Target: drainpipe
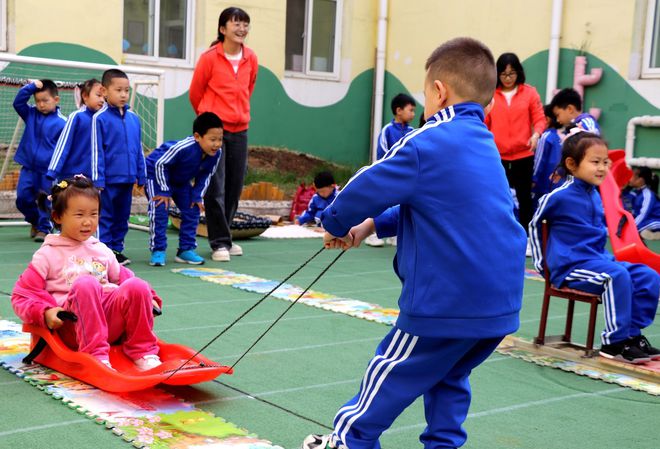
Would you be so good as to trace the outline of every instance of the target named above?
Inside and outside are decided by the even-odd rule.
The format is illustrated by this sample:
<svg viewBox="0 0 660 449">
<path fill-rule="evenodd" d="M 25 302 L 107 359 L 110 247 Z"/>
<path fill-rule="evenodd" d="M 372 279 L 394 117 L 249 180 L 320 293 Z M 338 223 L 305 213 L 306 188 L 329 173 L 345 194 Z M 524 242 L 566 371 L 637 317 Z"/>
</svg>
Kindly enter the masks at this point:
<svg viewBox="0 0 660 449">
<path fill-rule="evenodd" d="M 372 120 L 373 125 L 372 136 L 371 160 L 375 162 L 377 153 L 378 137 L 382 126 L 383 112 L 384 86 L 386 49 L 387 37 L 388 0 L 379 0 L 379 7 L 378 31 L 377 40 L 375 74 L 374 91 L 374 102 Z"/>
<path fill-rule="evenodd" d="M 652 116 L 646 115 L 631 118 L 628 122 L 627 127 L 625 149 L 627 164 L 635 166 L 644 166 L 655 169 L 660 169 L 660 158 L 635 158 L 634 156 L 635 126 L 652 127 L 660 127 L 660 116 Z"/>
<path fill-rule="evenodd" d="M 548 66 L 546 88 L 546 104 L 550 103 L 557 88 L 558 71 L 559 61 L 561 24 L 563 8 L 563 0 L 553 0 L 552 8 L 551 31 L 548 59 Z"/>
</svg>

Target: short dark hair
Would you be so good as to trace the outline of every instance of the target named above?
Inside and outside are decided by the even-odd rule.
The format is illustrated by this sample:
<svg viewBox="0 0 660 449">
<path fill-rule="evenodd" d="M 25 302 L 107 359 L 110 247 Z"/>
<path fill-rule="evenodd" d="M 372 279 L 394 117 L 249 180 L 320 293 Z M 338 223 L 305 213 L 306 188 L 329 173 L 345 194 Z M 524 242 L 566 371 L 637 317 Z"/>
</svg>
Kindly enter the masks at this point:
<svg viewBox="0 0 660 449">
<path fill-rule="evenodd" d="M 46 92 L 47 92 L 53 97 L 57 97 L 58 95 L 58 88 L 54 81 L 53 81 L 49 79 L 44 79 L 40 80 L 42 84 L 41 88 L 36 89 L 35 93 Z"/>
<path fill-rule="evenodd" d="M 81 195 L 98 200 L 100 209 L 101 198 L 100 191 L 96 188 L 91 180 L 83 175 L 78 175 L 63 180 L 53 185 L 51 189 L 50 199 L 44 191 L 40 193 L 38 199 L 39 206 L 43 210 L 49 210 L 47 200 L 51 201 L 51 215 L 58 218 L 62 216 L 67 209 L 69 198 L 76 196 Z M 59 229 L 59 225 L 55 222 L 55 227 Z"/>
<path fill-rule="evenodd" d="M 497 87 L 501 87 L 502 85 L 499 75 L 505 71 L 508 64 L 517 74 L 515 85 L 519 85 L 524 83 L 526 79 L 523 67 L 517 55 L 513 53 L 507 52 L 509 53 L 504 53 L 498 58 L 496 63 L 497 77 Z"/>
<path fill-rule="evenodd" d="M 396 115 L 396 110 L 399 108 L 404 108 L 410 104 L 416 107 L 416 102 L 414 98 L 407 94 L 403 93 L 399 93 L 392 99 L 391 104 L 391 109 L 393 114 Z"/>
<path fill-rule="evenodd" d="M 595 145 L 603 145 L 607 147 L 607 143 L 604 139 L 597 135 L 586 131 L 581 131 L 573 134 L 566 138 L 562 146 L 562 155 L 560 165 L 563 168 L 569 173 L 571 173 L 566 164 L 566 160 L 569 158 L 573 159 L 578 166 L 584 158 L 587 149 Z"/>
<path fill-rule="evenodd" d="M 223 129 L 223 122 L 215 113 L 211 112 L 203 112 L 194 120 L 193 125 L 193 132 L 203 136 L 207 133 L 209 129 L 214 128 L 218 128 Z"/>
<path fill-rule="evenodd" d="M 434 50 L 427 60 L 425 66 L 430 80 L 439 80 L 447 83 L 453 88 L 458 96 L 467 101 L 474 101 L 485 107 L 492 99 L 496 83 L 497 74 L 493 56 L 489 48 L 478 40 L 467 37 L 459 37 L 446 42 Z"/>
<path fill-rule="evenodd" d="M 549 118 L 550 122 L 549 127 L 552 128 L 557 129 L 561 128 L 561 124 L 558 123 L 555 115 L 553 112 L 553 108 L 551 104 L 548 104 L 543 107 L 545 117 Z"/>
<path fill-rule="evenodd" d="M 220 31 L 220 27 L 226 26 L 227 22 L 234 20 L 236 21 L 250 23 L 250 17 L 247 12 L 240 8 L 236 7 L 228 7 L 221 12 L 218 20 L 217 39 L 211 43 L 211 46 L 224 42 L 224 35 Z"/>
<path fill-rule="evenodd" d="M 557 107 L 561 109 L 566 109 L 569 105 L 573 105 L 578 111 L 582 111 L 582 100 L 580 95 L 575 89 L 571 88 L 564 88 L 556 94 L 553 98 L 551 102 L 552 108 Z"/>
<path fill-rule="evenodd" d="M 644 166 L 642 167 L 635 167 L 634 170 L 640 178 L 644 180 L 646 185 L 651 191 L 657 195 L 658 193 L 659 179 L 657 175 L 653 173 L 649 167 Z"/>
<path fill-rule="evenodd" d="M 314 185 L 316 189 L 331 186 L 335 184 L 334 176 L 328 171 L 323 171 L 316 174 L 314 178 Z"/>
<path fill-rule="evenodd" d="M 123 71 L 119 69 L 108 69 L 103 73 L 101 82 L 104 87 L 109 87 L 112 82 L 115 78 L 121 78 L 128 79 L 127 74 Z"/>
<path fill-rule="evenodd" d="M 80 84 L 78 86 L 80 90 L 81 99 L 84 97 L 89 97 L 91 91 L 96 84 L 101 84 L 101 83 L 98 79 L 94 78 L 87 80 Z"/>
</svg>

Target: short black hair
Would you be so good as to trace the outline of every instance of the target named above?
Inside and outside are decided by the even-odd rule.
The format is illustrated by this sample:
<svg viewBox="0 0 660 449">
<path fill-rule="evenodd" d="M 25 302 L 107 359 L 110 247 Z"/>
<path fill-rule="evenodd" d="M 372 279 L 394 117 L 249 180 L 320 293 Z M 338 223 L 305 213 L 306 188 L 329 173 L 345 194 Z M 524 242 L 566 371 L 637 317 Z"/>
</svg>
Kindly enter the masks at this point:
<svg viewBox="0 0 660 449">
<path fill-rule="evenodd" d="M 396 115 L 396 110 L 399 108 L 404 108 L 410 104 L 416 107 L 416 102 L 413 97 L 405 93 L 399 93 L 392 99 L 391 104 L 391 109 L 393 114 Z"/>
<path fill-rule="evenodd" d="M 101 82 L 104 87 L 109 87 L 112 82 L 114 78 L 121 78 L 128 79 L 127 74 L 123 71 L 119 69 L 108 69 L 103 73 Z"/>
<path fill-rule="evenodd" d="M 552 108 L 557 107 L 561 109 L 566 109 L 569 105 L 573 105 L 578 111 L 582 111 L 582 100 L 580 95 L 575 89 L 571 88 L 564 88 L 556 94 L 553 98 L 551 102 Z"/>
<path fill-rule="evenodd" d="M 489 48 L 481 42 L 475 39 L 467 37 L 459 37 L 446 42 L 435 49 L 426 61 L 425 68 L 427 72 L 427 81 L 439 80 L 450 85 L 463 100 L 476 102 L 486 107 L 492 99 L 496 85 L 497 74 L 493 56 Z"/>
<path fill-rule="evenodd" d="M 497 87 L 501 87 L 502 85 L 499 75 L 505 71 L 508 64 L 509 65 L 517 74 L 515 85 L 523 84 L 526 79 L 523 67 L 517 55 L 513 53 L 507 52 L 509 53 L 504 53 L 498 58 L 496 64 L 497 76 Z"/>
<path fill-rule="evenodd" d="M 224 42 L 224 35 L 220 31 L 220 27 L 226 27 L 226 24 L 230 21 L 236 21 L 250 23 L 250 17 L 247 12 L 240 8 L 236 7 L 228 7 L 221 12 L 218 20 L 217 39 L 211 43 L 211 46 Z"/>
<path fill-rule="evenodd" d="M 335 184 L 334 176 L 328 171 L 323 171 L 316 174 L 314 178 L 314 185 L 316 189 L 331 186 Z"/>
<path fill-rule="evenodd" d="M 551 104 L 548 104 L 543 107 L 545 117 L 549 118 L 550 122 L 549 127 L 551 128 L 558 129 L 562 127 L 557 121 L 555 114 L 553 112 L 553 108 Z"/>
<path fill-rule="evenodd" d="M 214 128 L 219 128 L 223 129 L 223 122 L 215 113 L 211 112 L 203 112 L 194 120 L 193 125 L 193 132 L 203 136 L 207 133 L 209 129 Z"/>
<path fill-rule="evenodd" d="M 59 95 L 58 92 L 58 88 L 54 81 L 53 81 L 49 79 L 44 79 L 40 80 L 42 84 L 41 88 L 36 89 L 35 93 L 46 92 L 48 92 L 52 97 L 56 97 Z"/>
<path fill-rule="evenodd" d="M 567 173 L 571 173 L 566 164 L 566 160 L 569 158 L 573 159 L 576 165 L 579 165 L 584 158 L 586 154 L 587 149 L 595 145 L 602 145 L 607 147 L 607 143 L 604 139 L 597 135 L 586 131 L 579 131 L 566 138 L 562 146 L 562 154 L 560 166 L 565 169 Z"/>
</svg>

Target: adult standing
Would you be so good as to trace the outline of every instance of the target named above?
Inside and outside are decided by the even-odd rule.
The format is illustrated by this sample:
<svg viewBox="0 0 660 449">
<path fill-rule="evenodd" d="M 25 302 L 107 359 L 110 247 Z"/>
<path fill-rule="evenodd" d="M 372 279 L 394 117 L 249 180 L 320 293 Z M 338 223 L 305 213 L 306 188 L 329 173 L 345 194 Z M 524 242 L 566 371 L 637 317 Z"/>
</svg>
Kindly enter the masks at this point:
<svg viewBox="0 0 660 449">
<path fill-rule="evenodd" d="M 513 53 L 504 53 L 498 58 L 496 65 L 498 76 L 492 109 L 485 121 L 494 136 L 505 170 L 510 187 L 515 189 L 519 207 L 519 221 L 526 230 L 533 214 L 531 193 L 534 153 L 539 138 L 545 127 L 545 119 L 542 104 L 538 93 L 534 87 L 525 83 L 525 73 L 518 57 Z"/>
<path fill-rule="evenodd" d="M 209 243 L 212 251 L 212 259 L 216 261 L 229 261 L 231 256 L 242 256 L 242 247 L 232 243 L 230 227 L 238 206 L 247 167 L 247 134 L 250 118 L 250 98 L 254 89 L 258 68 L 257 55 L 243 44 L 250 30 L 250 16 L 243 10 L 236 7 L 229 7 L 222 11 L 219 17 L 217 38 L 201 56 L 195 68 L 190 87 L 189 96 L 193 108 L 197 114 L 204 112 L 213 112 L 221 118 L 224 124 L 224 131 L 222 155 L 204 198 L 207 222 Z"/>
</svg>

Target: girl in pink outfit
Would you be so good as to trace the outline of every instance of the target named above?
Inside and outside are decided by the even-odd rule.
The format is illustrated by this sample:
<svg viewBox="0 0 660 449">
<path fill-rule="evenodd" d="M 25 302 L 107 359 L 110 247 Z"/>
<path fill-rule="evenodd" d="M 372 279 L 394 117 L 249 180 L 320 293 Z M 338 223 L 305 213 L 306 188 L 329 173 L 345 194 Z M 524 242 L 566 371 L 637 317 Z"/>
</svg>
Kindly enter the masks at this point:
<svg viewBox="0 0 660 449">
<path fill-rule="evenodd" d="M 100 194 L 89 178 L 79 175 L 56 184 L 52 190 L 52 218 L 62 233 L 48 235 L 41 247 L 34 255 L 31 263 L 19 279 L 12 294 L 12 305 L 17 315 L 26 323 L 57 329 L 64 342 L 72 348 L 88 353 L 110 367 L 109 352 L 110 344 L 121 340 L 124 353 L 135 362 L 138 369 L 149 370 L 161 364 L 158 354 L 157 339 L 153 331 L 153 306 L 161 307 L 162 302 L 147 282 L 135 277 L 131 271 L 119 265 L 111 250 L 94 237 L 99 223 Z M 77 323 L 64 322 L 56 316 L 62 310 L 73 312 L 78 318 Z"/>
</svg>

